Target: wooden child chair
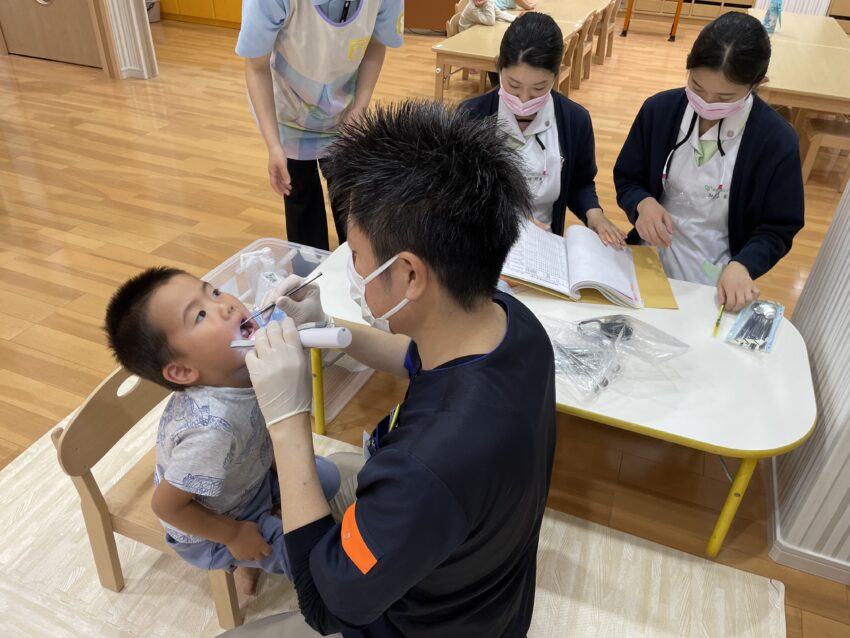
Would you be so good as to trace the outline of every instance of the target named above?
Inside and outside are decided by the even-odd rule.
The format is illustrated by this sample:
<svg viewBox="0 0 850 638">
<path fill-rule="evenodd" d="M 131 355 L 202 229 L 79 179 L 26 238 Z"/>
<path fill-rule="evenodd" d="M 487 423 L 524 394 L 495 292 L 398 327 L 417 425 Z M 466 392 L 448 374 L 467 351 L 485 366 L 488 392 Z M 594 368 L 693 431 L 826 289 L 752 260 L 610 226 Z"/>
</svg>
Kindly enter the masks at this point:
<svg viewBox="0 0 850 638">
<path fill-rule="evenodd" d="M 92 468 L 133 427 L 160 402 L 168 396 L 169 390 L 136 377 L 120 367 L 95 389 L 65 428 L 58 427 L 52 431 L 51 438 L 56 449 L 60 466 L 71 478 L 80 496 L 82 511 L 99 579 L 103 586 L 117 593 L 124 588 L 124 580 L 114 537 L 117 533 L 169 554 L 175 554 L 165 543 L 163 526 L 151 510 L 155 448 L 151 450 L 104 495 L 90 472 Z M 208 572 L 219 623 L 224 630 L 241 625 L 243 618 L 238 603 L 233 573 L 222 570 Z"/>
<path fill-rule="evenodd" d="M 579 41 L 573 59 L 573 63 L 571 73 L 571 88 L 580 89 L 582 79 L 589 79 L 591 70 L 591 60 L 593 52 L 594 39 L 596 27 L 600 20 L 603 12 L 592 12 L 587 15 L 579 32 Z"/>
<path fill-rule="evenodd" d="M 569 98 L 570 86 L 570 79 L 572 71 L 572 64 L 576 49 L 579 42 L 580 32 L 575 32 L 565 38 L 564 47 L 564 54 L 558 78 L 558 91 Z"/>
<path fill-rule="evenodd" d="M 446 22 L 446 33 L 449 38 L 460 33 L 459 22 L 463 8 L 465 7 L 469 0 L 460 0 L 455 6 L 455 14 Z M 482 93 L 486 91 L 486 86 L 487 74 L 483 71 L 478 71 L 479 75 L 479 92 Z M 444 88 L 448 89 L 451 76 L 455 72 L 450 65 L 445 71 Z M 464 67 L 460 69 L 462 72 L 461 78 L 468 81 L 470 68 Z"/>
<path fill-rule="evenodd" d="M 605 9 L 596 29 L 597 39 L 597 46 L 594 58 L 594 62 L 600 65 L 604 64 L 605 58 L 612 56 L 614 37 L 616 27 L 617 9 L 621 0 L 611 0 Z"/>
<path fill-rule="evenodd" d="M 801 147 L 803 158 L 802 169 L 803 181 L 807 181 L 821 147 L 835 148 L 841 151 L 850 149 L 850 123 L 842 119 L 832 120 L 813 118 L 804 119 Z M 839 184 L 838 191 L 843 192 L 850 180 L 850 160 L 848 160 L 848 166 Z"/>
</svg>

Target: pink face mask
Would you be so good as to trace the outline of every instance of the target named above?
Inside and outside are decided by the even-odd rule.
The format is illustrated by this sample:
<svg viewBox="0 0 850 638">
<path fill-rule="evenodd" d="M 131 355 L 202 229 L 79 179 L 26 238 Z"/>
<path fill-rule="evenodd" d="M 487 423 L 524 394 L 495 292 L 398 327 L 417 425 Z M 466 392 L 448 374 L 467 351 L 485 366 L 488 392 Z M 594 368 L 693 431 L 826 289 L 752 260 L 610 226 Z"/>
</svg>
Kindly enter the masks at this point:
<svg viewBox="0 0 850 638">
<path fill-rule="evenodd" d="M 499 92 L 500 98 L 510 112 L 517 116 L 524 117 L 535 114 L 545 106 L 551 98 L 551 93 L 547 91 L 544 95 L 532 99 L 526 102 L 522 102 L 519 98 L 505 91 L 503 87 L 500 87 Z"/>
<path fill-rule="evenodd" d="M 741 99 L 737 101 L 729 103 L 708 103 L 686 86 L 685 90 L 687 98 L 694 111 L 703 119 L 714 121 L 729 117 L 740 111 L 744 107 L 749 94 Z"/>
</svg>

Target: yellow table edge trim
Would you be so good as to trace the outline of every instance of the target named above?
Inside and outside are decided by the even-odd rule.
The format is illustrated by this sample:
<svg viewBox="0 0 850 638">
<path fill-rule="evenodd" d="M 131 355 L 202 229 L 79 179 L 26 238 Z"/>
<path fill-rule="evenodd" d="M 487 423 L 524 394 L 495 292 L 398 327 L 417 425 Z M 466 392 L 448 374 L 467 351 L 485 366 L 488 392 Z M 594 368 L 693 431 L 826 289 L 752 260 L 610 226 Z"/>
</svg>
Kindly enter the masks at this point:
<svg viewBox="0 0 850 638">
<path fill-rule="evenodd" d="M 765 458 L 780 455 L 792 451 L 808 439 L 813 431 L 818 419 L 817 410 L 813 422 L 805 435 L 796 441 L 780 448 L 754 451 L 750 450 L 745 451 L 708 444 L 686 437 L 671 434 L 615 418 L 601 416 L 591 411 L 556 403 L 557 412 L 581 417 L 591 421 L 616 427 L 661 440 L 712 453 L 737 458 Z"/>
</svg>

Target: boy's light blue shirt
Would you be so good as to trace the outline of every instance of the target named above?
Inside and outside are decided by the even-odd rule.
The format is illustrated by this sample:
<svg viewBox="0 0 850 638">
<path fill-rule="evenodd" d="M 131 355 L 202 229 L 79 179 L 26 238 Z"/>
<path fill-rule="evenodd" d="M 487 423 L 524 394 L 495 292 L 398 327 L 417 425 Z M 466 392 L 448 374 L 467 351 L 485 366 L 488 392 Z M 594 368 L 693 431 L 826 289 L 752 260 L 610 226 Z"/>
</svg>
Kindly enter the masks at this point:
<svg viewBox="0 0 850 638">
<path fill-rule="evenodd" d="M 495 4 L 497 8 L 504 10 L 511 10 L 516 8 L 516 4 L 515 0 L 495 0 Z"/>
</svg>

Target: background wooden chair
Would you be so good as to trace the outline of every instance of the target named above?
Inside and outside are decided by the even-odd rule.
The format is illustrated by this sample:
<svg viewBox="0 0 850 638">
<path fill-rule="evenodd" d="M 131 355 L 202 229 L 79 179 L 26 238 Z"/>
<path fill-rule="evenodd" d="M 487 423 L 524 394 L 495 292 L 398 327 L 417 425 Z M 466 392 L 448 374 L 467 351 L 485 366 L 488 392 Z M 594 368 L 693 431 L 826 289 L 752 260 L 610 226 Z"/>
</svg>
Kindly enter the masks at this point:
<svg viewBox="0 0 850 638">
<path fill-rule="evenodd" d="M 106 588 L 119 593 L 125 585 L 114 534 L 118 533 L 168 554 L 174 554 L 166 545 L 162 525 L 150 508 L 155 460 L 155 448 L 148 453 L 103 495 L 90 470 L 132 427 L 169 394 L 169 390 L 138 378 L 120 367 L 95 389 L 65 428 L 58 427 L 52 431 L 51 438 L 56 449 L 60 466 L 71 478 L 80 496 L 82 512 L 100 582 Z M 218 570 L 208 572 L 219 623 L 222 628 L 229 629 L 241 624 L 243 619 L 238 603 L 234 578 L 231 572 Z"/>
<path fill-rule="evenodd" d="M 581 33 L 577 31 L 568 36 L 565 40 L 564 47 L 564 54 L 562 63 L 560 69 L 558 80 L 558 91 L 568 98 L 570 89 L 570 78 L 572 70 L 572 63 Z"/>
<path fill-rule="evenodd" d="M 459 23 L 461 12 L 469 0 L 461 0 L 455 5 L 456 13 L 446 22 L 446 31 L 447 37 L 451 37 L 459 33 Z M 478 71 L 479 75 L 479 93 L 485 92 L 486 88 L 487 73 L 483 71 Z M 455 72 L 450 65 L 445 72 L 444 88 L 448 88 L 451 76 Z M 466 81 L 469 77 L 469 68 L 462 68 L 462 79 Z"/>
<path fill-rule="evenodd" d="M 840 120 L 834 120 L 815 118 L 809 118 L 804 120 L 802 128 L 801 145 L 801 152 L 803 156 L 802 172 L 804 182 L 807 181 L 821 147 L 835 148 L 841 150 L 850 150 L 850 122 Z M 850 180 L 850 159 L 848 159 L 848 166 L 839 184 L 838 191 L 843 191 Z"/>
<path fill-rule="evenodd" d="M 594 62 L 601 65 L 604 64 L 605 57 L 611 57 L 613 49 L 614 35 L 616 27 L 617 10 L 619 6 L 619 0 L 611 0 L 605 9 L 596 29 L 597 41 L 596 53 L 594 57 Z"/>
<path fill-rule="evenodd" d="M 579 32 L 579 41 L 574 54 L 571 72 L 571 88 L 576 89 L 580 88 L 582 79 L 589 79 L 590 75 L 591 61 L 591 57 L 593 52 L 594 38 L 596 26 L 601 18 L 603 12 L 590 12 L 586 17 Z"/>
</svg>

